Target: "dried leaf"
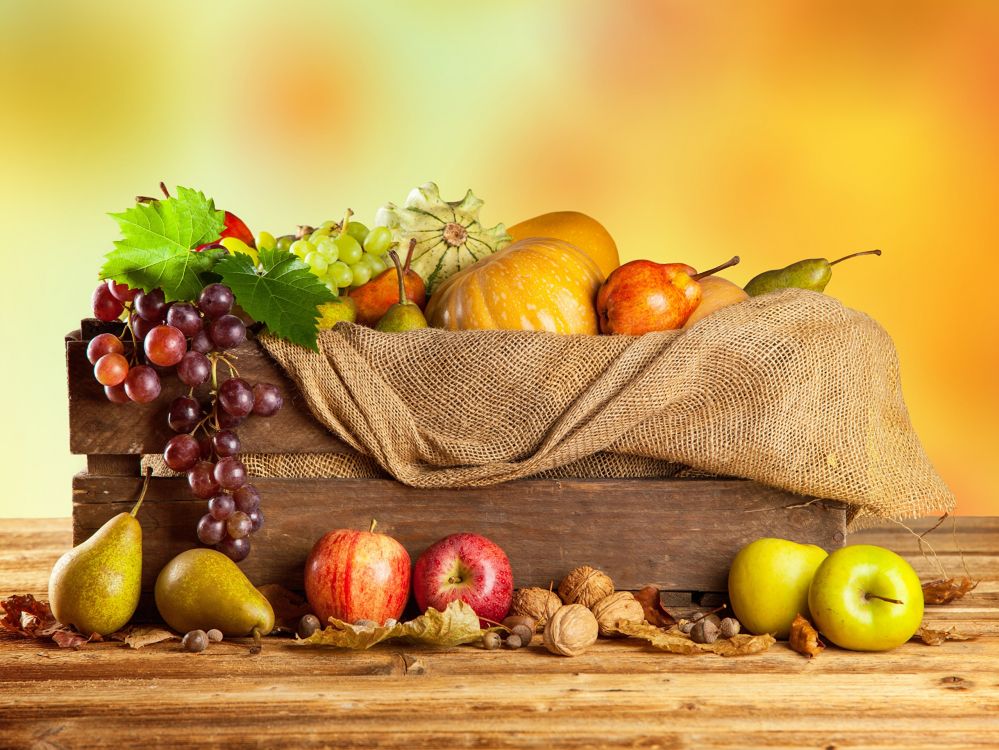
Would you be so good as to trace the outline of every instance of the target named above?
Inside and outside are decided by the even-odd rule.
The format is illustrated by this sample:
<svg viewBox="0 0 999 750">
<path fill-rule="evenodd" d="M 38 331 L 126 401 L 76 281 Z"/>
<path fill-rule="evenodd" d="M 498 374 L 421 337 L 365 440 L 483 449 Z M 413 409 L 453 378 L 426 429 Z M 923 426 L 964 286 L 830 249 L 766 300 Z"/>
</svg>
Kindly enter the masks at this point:
<svg viewBox="0 0 999 750">
<path fill-rule="evenodd" d="M 821 640 L 817 631 L 810 622 L 799 613 L 792 622 L 789 638 L 789 646 L 795 651 L 810 658 L 816 657 L 826 646 Z"/>
<path fill-rule="evenodd" d="M 670 627 L 676 624 L 676 620 L 666 610 L 662 605 L 660 591 L 655 585 L 649 585 L 634 594 L 635 598 L 642 605 L 647 623 L 658 628 Z"/>
<path fill-rule="evenodd" d="M 947 640 L 961 641 L 972 640 L 977 636 L 963 634 L 955 632 L 953 628 L 946 630 L 936 630 L 921 626 L 916 632 L 911 640 L 921 640 L 925 645 L 936 646 L 940 646 Z"/>
<path fill-rule="evenodd" d="M 940 579 L 926 583 L 922 586 L 925 604 L 946 604 L 963 597 L 977 586 L 977 582 L 973 582 L 968 576 L 958 578 Z"/>
<path fill-rule="evenodd" d="M 49 606 L 46 602 L 37 600 L 31 594 L 25 595 L 12 595 L 0 601 L 0 605 L 4 612 L 0 619 L 0 626 L 8 630 L 28 638 L 40 638 L 46 635 L 45 631 L 58 626 Z"/>
<path fill-rule="evenodd" d="M 111 634 L 107 639 L 121 641 L 130 648 L 137 649 L 167 640 L 180 638 L 170 630 L 154 626 L 147 626 L 133 625 Z"/>
<path fill-rule="evenodd" d="M 631 623 L 622 621 L 617 624 L 616 629 L 621 634 L 647 641 L 656 648 L 678 654 L 713 653 L 723 656 L 736 656 L 760 653 L 767 650 L 776 640 L 770 635 L 760 635 L 740 634 L 728 639 L 721 639 L 709 644 L 697 643 L 677 629 L 663 630 L 646 623 Z"/>
<path fill-rule="evenodd" d="M 82 635 L 69 626 L 64 626 L 55 619 L 47 602 L 36 600 L 31 594 L 26 595 L 12 595 L 0 601 L 4 614 L 0 618 L 0 626 L 24 637 L 39 640 L 51 640 L 61 647 L 75 648 L 90 641 L 102 641 L 100 634 L 93 633 L 89 636 Z"/>
<path fill-rule="evenodd" d="M 275 583 L 271 583 L 258 587 L 259 591 L 270 603 L 274 611 L 275 619 L 275 630 L 281 632 L 296 633 L 299 622 L 303 616 L 312 612 L 310 605 L 304 598 L 280 585 Z"/>
<path fill-rule="evenodd" d="M 479 640 L 484 632 L 480 627 L 478 616 L 469 605 L 461 601 L 452 601 L 443 612 L 431 608 L 424 614 L 410 621 L 387 627 L 362 627 L 331 618 L 329 626 L 306 639 L 296 639 L 295 643 L 301 645 L 321 645 L 341 648 L 366 649 L 385 640 L 402 639 L 429 645 L 442 646 L 454 646 Z"/>
</svg>

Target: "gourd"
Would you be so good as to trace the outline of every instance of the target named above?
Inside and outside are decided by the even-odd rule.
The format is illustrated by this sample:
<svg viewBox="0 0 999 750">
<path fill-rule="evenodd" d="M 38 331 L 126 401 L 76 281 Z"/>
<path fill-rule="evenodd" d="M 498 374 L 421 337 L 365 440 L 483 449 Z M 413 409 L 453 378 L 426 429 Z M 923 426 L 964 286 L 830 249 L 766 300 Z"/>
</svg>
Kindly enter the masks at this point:
<svg viewBox="0 0 999 750">
<path fill-rule="evenodd" d="M 414 237 L 417 241 L 413 252 L 411 268 L 424 279 L 428 293 L 432 294 L 440 284 L 455 273 L 511 243 L 512 239 L 502 223 L 487 229 L 480 224 L 479 213 L 483 202 L 469 190 L 461 201 L 448 202 L 441 199 L 436 183 L 429 182 L 412 190 L 401 208 L 390 202 L 377 211 L 374 225 L 388 227 L 398 247 L 405 248 Z"/>
<path fill-rule="evenodd" d="M 453 330 L 486 329 L 539 330 L 568 334 L 597 334 L 597 321 L 594 299 L 603 279 L 598 267 L 588 255 L 569 243 L 551 238 L 528 238 L 494 253 L 452 276 L 439 287 L 428 303 L 426 313 L 429 325 Z"/>
<path fill-rule="evenodd" d="M 603 225 L 588 215 L 574 211 L 559 211 L 545 214 L 531 218 L 509 227 L 508 231 L 515 242 L 530 237 L 554 237 L 570 243 L 587 253 L 596 263 L 605 277 L 620 265 L 618 250 L 613 238 Z"/>
</svg>

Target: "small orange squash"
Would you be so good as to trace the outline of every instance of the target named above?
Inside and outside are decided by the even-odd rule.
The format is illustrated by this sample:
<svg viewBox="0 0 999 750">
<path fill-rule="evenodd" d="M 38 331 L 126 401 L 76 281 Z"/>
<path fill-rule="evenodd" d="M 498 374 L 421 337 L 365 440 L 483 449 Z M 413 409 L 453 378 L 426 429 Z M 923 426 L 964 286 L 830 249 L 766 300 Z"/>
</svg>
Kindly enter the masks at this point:
<svg viewBox="0 0 999 750">
<path fill-rule="evenodd" d="M 598 330 L 594 299 L 603 279 L 600 269 L 587 254 L 568 242 L 551 238 L 526 238 L 488 256 L 448 278 L 434 292 L 426 308 L 426 316 L 431 326 L 454 330 L 485 329 L 538 330 L 568 334 L 596 334 Z"/>
</svg>

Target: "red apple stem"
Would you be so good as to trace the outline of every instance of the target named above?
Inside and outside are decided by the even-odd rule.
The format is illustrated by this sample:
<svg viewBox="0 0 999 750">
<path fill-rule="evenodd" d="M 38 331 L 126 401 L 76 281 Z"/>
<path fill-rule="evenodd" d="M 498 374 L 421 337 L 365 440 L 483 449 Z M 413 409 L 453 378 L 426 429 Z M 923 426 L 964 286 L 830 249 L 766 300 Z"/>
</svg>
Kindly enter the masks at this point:
<svg viewBox="0 0 999 750">
<path fill-rule="evenodd" d="M 834 265 L 843 261 L 853 258 L 866 255 L 873 255 L 880 256 L 882 253 L 880 249 L 874 249 L 876 250 L 858 252 L 842 257 L 834 261 L 830 262 L 830 266 Z"/>
<path fill-rule="evenodd" d="M 375 530 L 377 524 L 377 520 L 373 518 L 370 524 L 369 533 L 373 533 Z"/>
<path fill-rule="evenodd" d="M 728 261 L 720 265 L 703 272 L 695 274 L 691 277 L 695 280 L 699 280 L 712 275 L 727 268 L 731 267 L 740 263 L 741 259 L 739 256 L 735 256 Z"/>
<path fill-rule="evenodd" d="M 152 466 L 147 466 L 141 491 L 137 501 L 130 513 L 130 516 L 134 518 L 137 514 L 147 493 L 149 486 L 152 473 Z"/>
<path fill-rule="evenodd" d="M 408 250 L 403 267 L 403 273 L 407 276 L 410 271 L 412 256 L 417 242 L 416 238 L 411 238 L 409 244 Z"/>
<path fill-rule="evenodd" d="M 904 602 L 900 600 L 881 596 L 876 594 L 870 593 L 869 592 L 865 594 L 865 600 L 875 599 L 894 604 L 904 604 Z"/>
</svg>

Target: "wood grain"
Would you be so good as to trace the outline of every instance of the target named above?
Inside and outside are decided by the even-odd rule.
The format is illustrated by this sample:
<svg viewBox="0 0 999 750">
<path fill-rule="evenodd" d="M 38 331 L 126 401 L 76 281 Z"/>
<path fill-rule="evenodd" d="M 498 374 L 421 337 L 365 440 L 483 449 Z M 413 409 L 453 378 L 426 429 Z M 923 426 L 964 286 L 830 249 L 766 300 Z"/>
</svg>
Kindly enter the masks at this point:
<svg viewBox="0 0 999 750">
<path fill-rule="evenodd" d="M 163 395 L 151 404 L 114 404 L 109 402 L 93 376 L 93 367 L 85 357 L 88 338 L 103 330 L 120 331 L 121 326 L 89 325 L 80 339 L 71 333 L 66 340 L 71 452 L 81 454 L 159 454 L 172 434 L 166 419 L 168 405 L 175 396 L 187 393 L 187 388 L 172 374 L 163 377 Z M 285 394 L 285 405 L 276 416 L 266 419 L 249 419 L 239 430 L 243 450 L 248 453 L 343 452 L 351 449 L 313 419 L 304 400 L 292 383 L 255 340 L 249 340 L 233 351 L 240 375 L 253 382 L 269 382 L 279 385 Z"/>
<path fill-rule="evenodd" d="M 249 656 L 246 641 L 223 642 L 198 655 L 182 653 L 175 641 L 133 650 L 113 643 L 91 644 L 75 651 L 0 635 L 0 747 L 64 748 L 253 746 L 257 747 L 420 748 L 462 747 L 667 748 L 993 748 L 999 746 L 999 599 L 999 521 L 960 518 L 958 538 L 974 544 L 951 547 L 939 530 L 928 536 L 944 565 L 960 565 L 961 551 L 979 587 L 954 605 L 927 608 L 926 623 L 982 634 L 978 639 L 931 648 L 914 642 L 884 654 L 853 653 L 831 647 L 811 661 L 780 645 L 754 657 L 673 656 L 630 641 L 604 641 L 574 660 L 552 656 L 537 645 L 518 651 L 487 652 L 472 646 L 438 650 L 386 644 L 360 653 L 300 648 L 283 639 L 269 638 L 261 655 Z M 0 521 L 0 594 L 14 593 L 10 581 L 19 581 L 19 591 L 43 592 L 52 563 L 69 542 L 69 520 Z M 932 575 L 931 563 L 908 548 L 915 538 L 900 528 L 853 533 L 848 541 L 884 544 L 906 554 L 918 569 Z"/>
<path fill-rule="evenodd" d="M 266 525 L 253 538 L 253 552 L 241 566 L 256 583 L 276 582 L 300 591 L 304 561 L 317 538 L 333 528 L 367 528 L 372 518 L 378 518 L 379 530 L 400 540 L 413 559 L 443 535 L 465 531 L 483 533 L 500 545 L 510 557 L 517 586 L 549 586 L 578 564 L 589 564 L 603 569 L 624 589 L 636 589 L 652 582 L 667 591 L 725 591 L 730 558 L 745 544 L 759 537 L 776 535 L 835 549 L 845 538 L 845 506 L 828 500 L 805 504 L 800 496 L 743 480 L 528 480 L 469 490 L 429 490 L 408 487 L 392 480 L 356 479 L 271 479 L 253 480 L 261 493 Z M 205 502 L 191 498 L 185 479 L 154 478 L 141 512 L 145 538 L 144 588 L 151 589 L 157 570 L 176 554 L 196 544 L 194 532 L 197 521 L 206 511 Z M 74 478 L 74 542 L 84 541 L 111 516 L 130 509 L 142 483 L 139 478 L 83 476 Z"/>
</svg>

